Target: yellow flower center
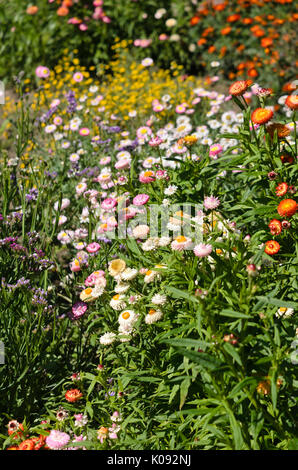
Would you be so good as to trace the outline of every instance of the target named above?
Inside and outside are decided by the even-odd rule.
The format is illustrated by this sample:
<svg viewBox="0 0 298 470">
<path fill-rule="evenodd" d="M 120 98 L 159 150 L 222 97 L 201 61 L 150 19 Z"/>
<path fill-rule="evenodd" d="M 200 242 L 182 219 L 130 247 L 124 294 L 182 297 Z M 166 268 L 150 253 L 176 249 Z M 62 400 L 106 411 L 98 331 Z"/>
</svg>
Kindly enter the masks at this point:
<svg viewBox="0 0 298 470">
<path fill-rule="evenodd" d="M 90 288 L 86 288 L 85 291 L 84 291 L 86 295 L 90 295 L 92 292 L 92 288 L 88 287 Z"/>
<path fill-rule="evenodd" d="M 179 243 L 183 243 L 187 241 L 186 237 L 182 236 L 178 236 L 176 239 L 177 242 Z"/>
<path fill-rule="evenodd" d="M 148 313 L 150 315 L 152 315 L 156 313 L 156 310 L 152 309 L 150 309 Z"/>
<path fill-rule="evenodd" d="M 126 311 L 127 312 L 123 312 L 122 314 L 122 318 L 126 320 L 130 317 L 130 313 Z"/>
</svg>

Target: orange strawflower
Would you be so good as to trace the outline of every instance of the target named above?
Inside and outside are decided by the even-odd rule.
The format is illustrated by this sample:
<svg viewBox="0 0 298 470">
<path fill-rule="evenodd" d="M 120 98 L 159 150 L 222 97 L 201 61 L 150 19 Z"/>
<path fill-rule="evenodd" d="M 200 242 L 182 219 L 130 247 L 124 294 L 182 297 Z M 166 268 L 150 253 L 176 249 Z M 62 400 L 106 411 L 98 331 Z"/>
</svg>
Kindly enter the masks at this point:
<svg viewBox="0 0 298 470">
<path fill-rule="evenodd" d="M 291 132 L 288 126 L 278 123 L 272 123 L 266 127 L 266 130 L 272 139 L 274 136 L 275 132 L 277 132 L 277 136 L 278 138 L 282 138 L 287 137 L 290 133 Z"/>
<path fill-rule="evenodd" d="M 279 204 L 277 210 L 278 214 L 282 217 L 290 217 L 294 215 L 296 213 L 297 209 L 297 204 L 295 200 L 291 199 L 283 199 Z"/>
<path fill-rule="evenodd" d="M 282 225 L 280 221 L 276 219 L 272 219 L 269 224 L 270 231 L 272 235 L 279 235 L 281 233 L 282 229 Z"/>
<path fill-rule="evenodd" d="M 247 74 L 248 74 L 249 77 L 253 78 L 258 76 L 258 74 L 257 70 L 253 68 L 253 69 L 248 70 Z"/>
<path fill-rule="evenodd" d="M 61 6 L 62 7 L 58 8 L 57 13 L 58 16 L 67 16 L 69 12 L 69 9 L 67 7 Z"/>
<path fill-rule="evenodd" d="M 265 252 L 266 254 L 271 255 L 277 254 L 280 249 L 280 245 L 277 241 L 273 240 L 269 240 L 271 241 L 267 241 L 265 245 Z"/>
<path fill-rule="evenodd" d="M 65 394 L 65 397 L 67 401 L 71 402 L 75 402 L 79 400 L 83 395 L 81 391 L 78 389 L 70 389 L 72 390 L 68 390 Z"/>
<path fill-rule="evenodd" d="M 274 113 L 273 112 L 272 110 L 265 108 L 256 108 L 258 109 L 254 110 L 251 116 L 251 119 L 253 123 L 258 124 L 264 124 L 268 122 L 272 118 Z"/>
<path fill-rule="evenodd" d="M 190 21 L 190 25 L 193 26 L 197 24 L 200 20 L 201 19 L 197 16 L 193 16 L 195 17 L 192 17 Z"/>
<path fill-rule="evenodd" d="M 262 38 L 261 41 L 261 45 L 263 48 L 267 48 L 273 44 L 273 39 L 271 38 Z"/>
<path fill-rule="evenodd" d="M 286 98 L 285 103 L 290 109 L 296 110 L 298 107 L 298 95 L 290 95 Z"/>
<path fill-rule="evenodd" d="M 235 14 L 228 16 L 226 20 L 226 21 L 231 23 L 234 22 L 238 21 L 240 18 L 241 17 L 240 14 Z"/>
<path fill-rule="evenodd" d="M 221 34 L 224 35 L 228 35 L 231 31 L 231 27 L 229 26 L 226 27 L 221 30 Z"/>
<path fill-rule="evenodd" d="M 29 6 L 26 11 L 27 14 L 34 15 L 38 12 L 38 7 L 36 6 Z"/>
<path fill-rule="evenodd" d="M 259 383 L 257 387 L 257 391 L 258 393 L 263 395 L 267 395 L 269 394 L 271 389 L 271 385 L 269 380 L 265 380 L 267 381 L 263 381 L 259 382 Z"/>
<path fill-rule="evenodd" d="M 26 439 L 28 440 L 24 440 L 19 446 L 19 450 L 34 450 L 35 444 L 34 446 L 34 442 L 30 439 Z"/>
<path fill-rule="evenodd" d="M 287 153 L 285 153 L 281 155 L 280 158 L 282 162 L 283 163 L 287 163 L 291 164 L 295 161 L 294 160 L 293 156 Z"/>
<path fill-rule="evenodd" d="M 245 92 L 252 83 L 250 80 L 240 80 L 235 82 L 230 86 L 229 91 L 229 93 L 233 96 L 238 96 L 244 94 Z"/>
</svg>

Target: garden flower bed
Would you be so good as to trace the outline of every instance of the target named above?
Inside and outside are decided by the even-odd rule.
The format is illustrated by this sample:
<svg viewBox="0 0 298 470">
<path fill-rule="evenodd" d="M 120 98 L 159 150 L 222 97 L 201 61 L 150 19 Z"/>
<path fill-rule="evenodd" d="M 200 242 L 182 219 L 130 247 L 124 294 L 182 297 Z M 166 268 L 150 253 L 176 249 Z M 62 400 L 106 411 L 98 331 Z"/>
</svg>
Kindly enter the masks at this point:
<svg viewBox="0 0 298 470">
<path fill-rule="evenodd" d="M 298 341 L 297 308 L 297 189 L 296 86 L 294 81 L 259 83 L 251 73 L 239 80 L 224 81 L 221 73 L 209 73 L 208 78 L 186 73 L 178 61 L 163 69 L 156 64 L 154 54 L 132 55 L 130 39 L 119 39 L 112 45 L 113 57 L 100 67 L 80 61 L 80 53 L 70 47 L 54 66 L 42 61 L 34 69 L 34 75 L 15 72 L 14 91 L 1 108 L 1 143 L 0 166 L 1 185 L 0 244 L 1 269 L 0 336 L 0 437 L 2 450 L 132 450 L 297 450 L 296 428 Z M 208 19 L 203 9 L 192 18 L 192 27 Z M 65 20 L 67 6 L 59 5 L 59 18 Z M 42 8 L 27 12 L 33 22 Z M 97 19 L 109 28 L 108 15 Z M 69 9 L 82 7 L 69 1 Z M 56 8 L 55 1 L 43 9 Z"/>
</svg>

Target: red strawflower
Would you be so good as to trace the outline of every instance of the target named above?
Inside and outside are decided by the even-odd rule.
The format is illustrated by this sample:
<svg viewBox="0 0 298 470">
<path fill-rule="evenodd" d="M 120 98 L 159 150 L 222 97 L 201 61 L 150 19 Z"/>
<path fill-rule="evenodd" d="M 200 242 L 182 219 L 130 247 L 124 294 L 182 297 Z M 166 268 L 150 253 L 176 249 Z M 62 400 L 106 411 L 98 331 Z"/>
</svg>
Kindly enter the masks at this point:
<svg viewBox="0 0 298 470">
<path fill-rule="evenodd" d="M 288 189 L 288 184 L 285 182 L 278 184 L 275 191 L 277 196 L 282 197 L 280 196 L 284 196 L 287 193 Z"/>
<path fill-rule="evenodd" d="M 65 397 L 67 401 L 71 402 L 75 402 L 79 400 L 83 395 L 81 391 L 78 389 L 70 389 L 72 390 L 68 390 L 65 394 Z"/>
<path fill-rule="evenodd" d="M 281 233 L 282 229 L 282 225 L 280 221 L 276 219 L 272 219 L 274 220 L 271 220 L 268 226 L 269 226 L 271 234 L 274 235 L 279 235 Z"/>
<path fill-rule="evenodd" d="M 277 254 L 280 249 L 280 245 L 277 241 L 273 240 L 271 240 L 266 242 L 265 251 L 266 254 L 271 255 Z"/>
</svg>

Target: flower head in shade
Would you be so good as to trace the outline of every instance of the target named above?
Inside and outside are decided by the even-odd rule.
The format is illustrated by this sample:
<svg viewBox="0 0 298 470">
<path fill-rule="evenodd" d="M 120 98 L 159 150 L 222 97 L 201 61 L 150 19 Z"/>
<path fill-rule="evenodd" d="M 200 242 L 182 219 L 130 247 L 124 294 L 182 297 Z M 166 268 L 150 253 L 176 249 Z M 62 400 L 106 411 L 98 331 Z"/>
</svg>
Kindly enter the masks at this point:
<svg viewBox="0 0 298 470">
<path fill-rule="evenodd" d="M 194 254 L 198 257 L 202 258 L 210 255 L 212 251 L 212 247 L 210 244 L 206 244 L 200 243 L 194 247 Z"/>
<path fill-rule="evenodd" d="M 205 209 L 209 210 L 208 209 L 212 210 L 216 208 L 220 205 L 220 201 L 218 198 L 211 195 L 204 198 L 204 200 L 203 204 L 205 208 Z"/>
<path fill-rule="evenodd" d="M 49 448 L 53 450 L 57 450 L 61 449 L 66 445 L 67 445 L 70 440 L 70 436 L 66 433 L 56 430 L 51 430 L 50 434 L 46 438 L 46 444 Z"/>
<path fill-rule="evenodd" d="M 77 301 L 72 307 L 71 317 L 75 320 L 83 316 L 86 311 L 88 307 L 86 303 L 82 301 Z"/>
</svg>

